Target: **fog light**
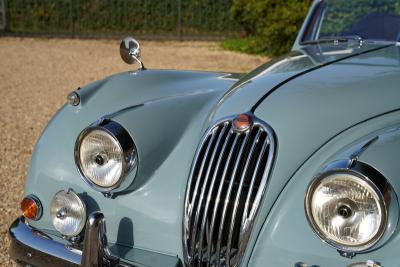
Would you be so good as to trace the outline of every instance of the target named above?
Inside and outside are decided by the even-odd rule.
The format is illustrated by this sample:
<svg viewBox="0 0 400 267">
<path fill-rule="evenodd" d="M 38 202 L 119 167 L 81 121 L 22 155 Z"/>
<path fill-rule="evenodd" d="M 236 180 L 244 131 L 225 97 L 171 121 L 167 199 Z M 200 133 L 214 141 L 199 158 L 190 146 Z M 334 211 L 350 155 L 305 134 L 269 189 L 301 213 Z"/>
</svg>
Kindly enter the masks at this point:
<svg viewBox="0 0 400 267">
<path fill-rule="evenodd" d="M 31 220 L 39 220 L 42 215 L 42 207 L 41 203 L 37 197 L 33 195 L 29 195 L 22 200 L 20 206 L 24 217 Z"/>
<path fill-rule="evenodd" d="M 85 224 L 86 214 L 86 209 L 84 204 L 82 200 L 71 190 L 66 191 L 58 191 L 53 198 L 51 205 L 51 210 L 50 210 L 52 222 L 56 230 L 60 232 L 63 236 L 72 237 L 77 236 L 83 229 Z"/>
</svg>

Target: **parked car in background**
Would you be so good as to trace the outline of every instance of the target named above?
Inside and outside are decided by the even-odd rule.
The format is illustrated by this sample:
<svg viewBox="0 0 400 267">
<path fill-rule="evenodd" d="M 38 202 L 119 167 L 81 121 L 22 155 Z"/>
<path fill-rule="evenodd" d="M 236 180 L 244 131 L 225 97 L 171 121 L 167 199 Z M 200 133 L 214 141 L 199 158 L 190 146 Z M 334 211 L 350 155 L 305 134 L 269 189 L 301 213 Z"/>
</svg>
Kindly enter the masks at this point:
<svg viewBox="0 0 400 267">
<path fill-rule="evenodd" d="M 261 66 L 248 74 L 200 72 L 146 69 L 140 59 L 140 44 L 132 38 L 125 38 L 120 46 L 121 57 L 128 63 L 140 63 L 139 70 L 117 74 L 78 89 L 68 96 L 68 101 L 52 119 L 41 136 L 34 151 L 25 185 L 25 197 L 21 203 L 22 215 L 10 227 L 11 257 L 22 264 L 36 266 L 189 266 L 244 266 L 259 267 L 270 266 L 373 267 L 400 266 L 399 256 L 400 240 L 398 196 L 400 192 L 400 50 L 398 41 L 400 29 L 400 2 L 391 0 L 359 1 L 363 5 L 355 9 L 351 0 L 319 0 L 314 1 L 290 54 Z"/>
</svg>

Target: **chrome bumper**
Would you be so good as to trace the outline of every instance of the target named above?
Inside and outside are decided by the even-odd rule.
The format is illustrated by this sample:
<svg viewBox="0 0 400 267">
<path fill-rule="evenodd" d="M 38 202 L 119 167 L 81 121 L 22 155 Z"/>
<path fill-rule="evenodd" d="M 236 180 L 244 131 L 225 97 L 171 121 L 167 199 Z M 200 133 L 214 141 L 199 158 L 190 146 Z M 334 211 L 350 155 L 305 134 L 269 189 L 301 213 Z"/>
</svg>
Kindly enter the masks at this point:
<svg viewBox="0 0 400 267">
<path fill-rule="evenodd" d="M 55 241 L 46 235 L 26 225 L 24 217 L 20 217 L 10 226 L 9 233 L 11 239 L 11 243 L 9 252 L 11 257 L 16 261 L 23 264 L 28 264 L 36 266 L 79 266 L 81 262 L 82 252 Z"/>
<path fill-rule="evenodd" d="M 132 266 L 142 266 L 142 264 L 132 264 L 126 261 L 113 256 L 111 254 L 108 247 L 106 232 L 106 228 L 103 214 L 99 212 L 94 212 L 89 216 L 86 226 L 84 242 L 82 250 L 56 241 L 47 235 L 27 225 L 23 216 L 19 218 L 10 226 L 9 233 L 11 240 L 10 251 L 10 256 L 16 261 L 23 264 L 37 266 L 59 266 L 108 267 L 123 266 L 127 267 Z M 172 262 L 169 257 L 166 261 L 161 258 L 161 262 L 169 262 L 165 267 L 176 267 L 181 266 L 181 262 L 177 257 L 173 257 Z M 153 260 L 159 256 L 155 255 L 146 258 L 152 258 Z M 144 266 L 153 266 L 147 264 Z"/>
</svg>

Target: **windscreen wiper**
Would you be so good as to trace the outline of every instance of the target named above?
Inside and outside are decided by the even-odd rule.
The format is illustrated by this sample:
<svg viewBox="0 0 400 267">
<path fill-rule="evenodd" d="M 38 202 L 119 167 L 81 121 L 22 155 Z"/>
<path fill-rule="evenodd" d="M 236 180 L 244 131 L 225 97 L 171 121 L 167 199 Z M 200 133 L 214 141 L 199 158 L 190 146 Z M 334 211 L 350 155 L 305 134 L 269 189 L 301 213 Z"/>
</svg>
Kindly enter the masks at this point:
<svg viewBox="0 0 400 267">
<path fill-rule="evenodd" d="M 348 36 L 340 36 L 324 37 L 319 39 L 301 42 L 303 43 L 300 44 L 304 45 L 313 44 L 332 43 L 337 44 L 352 41 L 356 41 L 360 43 L 364 42 L 363 41 L 363 39 L 361 36 L 355 35 L 350 35 Z"/>
</svg>

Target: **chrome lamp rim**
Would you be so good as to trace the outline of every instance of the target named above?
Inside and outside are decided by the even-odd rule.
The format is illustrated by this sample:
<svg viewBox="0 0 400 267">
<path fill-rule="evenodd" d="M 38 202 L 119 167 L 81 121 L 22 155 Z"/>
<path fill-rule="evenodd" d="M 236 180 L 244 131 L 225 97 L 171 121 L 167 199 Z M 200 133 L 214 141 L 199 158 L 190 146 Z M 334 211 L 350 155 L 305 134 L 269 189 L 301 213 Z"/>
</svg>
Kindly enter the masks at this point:
<svg viewBox="0 0 400 267">
<path fill-rule="evenodd" d="M 138 159 L 138 155 L 136 146 L 132 138 L 126 129 L 121 125 L 114 121 L 105 119 L 96 122 L 83 130 L 79 135 L 75 142 L 74 153 L 75 163 L 84 182 L 97 191 L 104 193 L 114 193 L 123 191 L 131 185 L 135 178 L 137 173 Z M 122 152 L 123 157 L 121 174 L 117 182 L 110 186 L 106 187 L 98 185 L 86 176 L 82 168 L 80 156 L 80 146 L 83 140 L 87 135 L 96 130 L 100 130 L 110 135 L 115 140 Z M 128 173 L 132 173 L 131 177 L 128 180 Z"/>
<path fill-rule="evenodd" d="M 389 221 L 389 209 L 390 203 L 386 200 L 384 196 L 386 193 L 381 190 L 372 179 L 363 173 L 352 169 L 334 169 L 328 170 L 314 177 L 308 187 L 304 202 L 307 220 L 315 234 L 325 243 L 341 252 L 348 253 L 361 253 L 369 250 L 381 240 L 387 230 Z M 323 179 L 336 174 L 351 175 L 360 179 L 373 189 L 379 198 L 378 204 L 382 212 L 382 221 L 376 234 L 369 240 L 361 244 L 352 246 L 350 245 L 345 245 L 331 239 L 318 227 L 313 217 L 311 210 L 311 199 L 315 189 Z M 390 185 L 385 178 L 385 182 L 388 186 L 387 189 L 388 193 L 392 194 Z"/>
</svg>

